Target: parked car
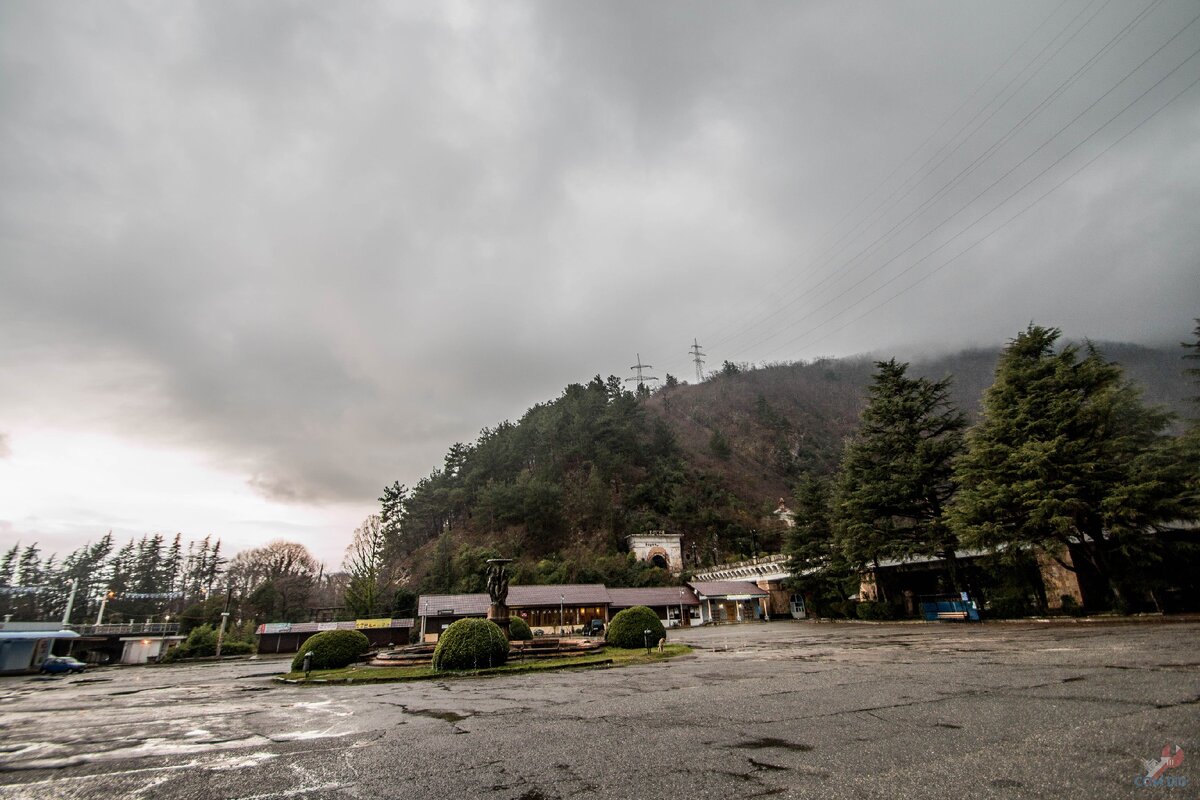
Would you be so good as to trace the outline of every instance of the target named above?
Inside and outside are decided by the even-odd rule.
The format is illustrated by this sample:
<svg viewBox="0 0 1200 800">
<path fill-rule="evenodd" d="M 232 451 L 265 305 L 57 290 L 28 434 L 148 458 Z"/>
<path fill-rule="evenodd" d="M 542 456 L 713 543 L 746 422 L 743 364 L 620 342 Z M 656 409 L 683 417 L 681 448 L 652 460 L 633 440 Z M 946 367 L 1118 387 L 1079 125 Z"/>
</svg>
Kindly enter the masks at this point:
<svg viewBox="0 0 1200 800">
<path fill-rule="evenodd" d="M 69 656 L 50 656 L 41 664 L 40 673 L 61 674 L 70 672 L 73 673 L 81 673 L 87 668 L 87 664 Z"/>
</svg>

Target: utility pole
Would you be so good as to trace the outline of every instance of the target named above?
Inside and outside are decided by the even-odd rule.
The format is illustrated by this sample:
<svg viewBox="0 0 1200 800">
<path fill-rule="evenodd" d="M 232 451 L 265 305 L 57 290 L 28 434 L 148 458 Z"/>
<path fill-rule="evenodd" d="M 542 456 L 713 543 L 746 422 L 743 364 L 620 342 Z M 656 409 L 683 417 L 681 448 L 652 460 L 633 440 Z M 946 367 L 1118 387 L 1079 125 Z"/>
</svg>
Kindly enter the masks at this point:
<svg viewBox="0 0 1200 800">
<path fill-rule="evenodd" d="M 693 346 L 689 350 L 693 358 L 695 365 L 697 382 L 703 382 L 703 366 L 705 362 L 702 358 L 707 355 L 701 352 L 697 339 L 694 338 Z"/>
<path fill-rule="evenodd" d="M 645 389 L 645 381 L 660 381 L 657 377 L 643 374 L 643 370 L 653 369 L 652 365 L 642 363 L 640 357 L 640 353 L 638 353 L 638 363 L 629 368 L 637 373 L 635 378 L 627 378 L 625 382 L 636 382 L 637 393 L 641 395 Z"/>
<path fill-rule="evenodd" d="M 217 639 L 215 651 L 215 655 L 219 659 L 221 655 L 223 640 L 230 614 L 231 595 L 232 589 L 232 579 L 227 582 L 227 591 L 224 609 L 221 613 L 221 623 Z"/>
<path fill-rule="evenodd" d="M 229 611 L 223 611 L 221 614 L 221 622 L 218 634 L 215 651 L 215 656 L 218 660 L 221 656 L 223 640 L 230 613 Z"/>
</svg>

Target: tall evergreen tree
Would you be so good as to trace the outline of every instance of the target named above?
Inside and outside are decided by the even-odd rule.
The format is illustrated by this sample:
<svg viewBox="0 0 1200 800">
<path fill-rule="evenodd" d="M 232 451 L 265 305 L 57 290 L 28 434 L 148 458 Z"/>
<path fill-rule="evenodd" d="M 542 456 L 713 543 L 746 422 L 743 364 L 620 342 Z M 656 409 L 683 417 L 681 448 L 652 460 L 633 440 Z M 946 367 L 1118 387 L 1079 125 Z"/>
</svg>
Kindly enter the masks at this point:
<svg viewBox="0 0 1200 800">
<path fill-rule="evenodd" d="M 30 591 L 17 594 L 13 606 L 17 619 L 36 620 L 41 618 L 40 591 L 43 582 L 42 561 L 37 543 L 28 545 L 21 551 L 16 572 L 16 585 Z"/>
<path fill-rule="evenodd" d="M 793 576 L 791 583 L 794 589 L 806 596 L 813 603 L 810 613 L 824 616 L 830 614 L 829 604 L 843 602 L 847 598 L 846 585 L 857 581 L 857 574 L 846 560 L 843 551 L 836 543 L 832 521 L 833 486 L 829 478 L 806 473 L 801 479 L 794 493 L 795 523 L 786 536 L 784 550 L 789 559 L 789 570 Z"/>
<path fill-rule="evenodd" d="M 1061 557 L 1072 544 L 1122 605 L 1124 592 L 1115 577 L 1118 562 L 1144 555 L 1154 544 L 1151 528 L 1181 514 L 1182 471 L 1167 456 L 1173 443 L 1162 433 L 1171 418 L 1162 410 L 1146 407 L 1118 365 L 1104 359 L 1093 347 L 1057 346 L 1060 330 L 1032 325 L 1010 342 L 998 363 L 994 385 L 985 394 L 983 420 L 969 434 L 967 453 L 958 462 L 956 475 L 961 487 L 948 516 L 964 540 L 979 546 L 1028 549 L 1058 559 L 1064 567 L 1073 568 Z"/>
<path fill-rule="evenodd" d="M 1183 357 L 1190 366 L 1183 371 L 1193 379 L 1196 393 L 1191 399 L 1195 406 L 1184 435 L 1178 442 L 1173 453 L 1168 454 L 1186 474 L 1184 481 L 1182 518 L 1196 520 L 1200 515 L 1200 318 L 1194 330 L 1194 340 L 1190 342 L 1183 342 L 1182 346 L 1190 350 Z"/>
<path fill-rule="evenodd" d="M 395 480 L 391 485 L 384 488 L 383 493 L 378 499 L 381 504 L 380 522 L 385 535 L 389 537 L 399 536 L 403 512 L 403 506 L 408 493 L 407 487 Z"/>
<path fill-rule="evenodd" d="M 1182 346 L 1192 351 L 1182 357 L 1190 363 L 1200 361 L 1200 319 L 1196 319 L 1196 326 L 1193 332 L 1194 341 L 1180 343 Z M 1185 368 L 1185 373 L 1193 378 L 1200 390 L 1200 365 Z M 1193 427 L 1200 428 L 1200 408 L 1198 408 L 1196 415 L 1193 419 Z M 1194 403 L 1200 405 L 1200 392 L 1191 398 Z"/>
<path fill-rule="evenodd" d="M 4 553 L 3 557 L 0 557 L 0 586 L 13 586 L 17 576 L 17 572 L 20 548 L 20 544 L 17 543 Z"/>
<path fill-rule="evenodd" d="M 20 544 L 15 544 L 0 557 L 0 615 L 12 613 L 15 602 L 15 594 L 4 589 L 16 585 L 18 561 L 19 560 Z"/>
<path fill-rule="evenodd" d="M 850 562 L 858 566 L 877 565 L 881 559 L 933 554 L 949 560 L 952 581 L 960 583 L 954 558 L 957 538 L 943 520 L 943 509 L 953 493 L 953 460 L 962 452 L 965 418 L 948 400 L 950 380 L 933 381 L 906 376 L 908 365 L 891 360 L 877 363 L 867 406 L 862 413 L 858 432 L 845 449 L 837 487 L 834 516 L 840 544 Z"/>
</svg>

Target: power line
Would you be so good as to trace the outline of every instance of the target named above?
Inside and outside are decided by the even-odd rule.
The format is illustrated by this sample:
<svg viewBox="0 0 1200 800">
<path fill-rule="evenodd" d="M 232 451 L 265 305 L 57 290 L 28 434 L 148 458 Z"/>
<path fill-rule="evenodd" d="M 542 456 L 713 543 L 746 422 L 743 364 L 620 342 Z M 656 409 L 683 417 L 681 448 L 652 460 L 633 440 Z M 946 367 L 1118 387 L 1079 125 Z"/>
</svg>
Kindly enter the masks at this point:
<svg viewBox="0 0 1200 800">
<path fill-rule="evenodd" d="M 751 343 L 747 347 L 767 342 L 826 308 L 879 273 L 885 268 L 896 261 L 968 208 L 993 188 L 1030 160 L 1139 70 L 1200 18 L 1198 13 L 1192 20 L 1101 95 L 1030 153 L 950 215 L 946 217 L 909 245 L 837 295 L 783 328 Z M 967 225 L 958 233 L 921 258 L 907 269 L 928 258 L 952 242 L 984 218 L 992 213 L 1043 174 L 1066 158 L 1110 124 L 1199 53 L 1198 49 L 1087 136 L 1012 193 Z M 889 281 L 836 313 L 835 317 L 847 311 L 868 298 L 893 281 Z M 810 329 L 803 336 L 815 329 Z"/>
<path fill-rule="evenodd" d="M 981 192 L 975 195 L 968 203 L 964 204 L 954 213 L 948 216 L 918 239 L 895 256 L 889 259 L 877 268 L 869 275 L 844 291 L 821 306 L 798 320 L 796 320 L 782 330 L 773 333 L 764 337 L 758 337 L 753 341 L 747 343 L 746 347 L 750 347 L 775 338 L 779 336 L 789 328 L 792 328 L 804 320 L 812 316 L 817 312 L 829 307 L 838 299 L 843 297 L 851 291 L 859 286 L 872 276 L 877 274 L 922 241 L 926 239 L 940 228 L 960 214 L 979 199 L 1011 175 L 1022 166 L 1027 163 L 1039 153 L 1048 146 L 1065 131 L 1073 125 L 1080 119 L 1094 108 L 1114 91 L 1124 84 L 1135 74 L 1173 42 L 1196 22 L 1200 15 L 1198 15 L 1181 28 L 1165 42 L 1161 45 L 1152 53 L 1144 59 L 1137 66 L 1130 70 L 1121 79 L 1093 101 L 1089 106 L 1079 113 L 1069 122 L 1058 129 L 1055 134 L 1042 143 L 1038 148 L 1021 159 L 1011 168 Z M 1011 138 L 1013 133 L 1018 130 L 1026 124 L 1053 102 L 1075 83 L 1084 72 L 1106 54 L 1117 42 L 1126 37 L 1133 28 L 1142 22 L 1161 5 L 1160 0 L 1155 0 L 1140 11 L 1124 25 L 1124 27 L 1108 40 L 1099 50 L 1094 53 L 1079 67 L 1068 77 L 1036 107 L 1031 110 L 1019 121 L 1013 127 L 1006 135 L 992 145 L 987 151 L 981 155 L 976 157 L 975 161 L 952 180 L 952 184 L 960 183 L 960 177 L 965 171 L 972 170 L 996 151 Z M 985 213 L 977 217 L 969 224 L 943 244 L 917 261 L 905 268 L 901 275 L 905 274 L 937 253 L 969 231 L 981 221 L 999 209 L 1002 205 L 1006 204 L 1033 182 L 1089 141 L 1127 111 L 1135 104 L 1160 85 L 1196 54 L 1194 54 L 1178 65 L 1166 75 L 1161 78 L 1152 86 L 1137 96 L 1132 102 L 1128 104 L 1117 113 L 1108 118 L 1106 122 L 1094 130 L 1086 137 L 1065 154 L 1048 165 L 1030 180 L 1025 182 L 1021 187 L 1014 192 L 1009 194 L 1001 202 L 994 205 Z M 827 321 L 811 328 L 790 341 L 790 345 L 808 336 L 818 330 L 822 325 L 827 324 L 838 317 L 877 294 L 880 290 L 893 283 L 901 276 L 896 276 L 871 292 L 857 299 L 836 313 Z M 1028 65 L 1018 73 L 994 99 L 980 109 L 972 119 L 972 121 L 985 111 L 993 103 L 1002 96 L 1007 88 L 1012 85 L 1014 81 L 1019 79 L 1022 73 L 1026 72 L 1039 57 L 1046 52 L 1047 48 L 1053 45 L 1058 39 L 1064 35 L 1066 28 L 1053 37 L 1049 45 L 1042 48 L 1037 57 Z M 969 121 L 953 136 L 947 142 L 941 149 L 943 150 L 951 144 L 966 127 L 970 125 L 971 121 Z M 1057 49 L 1042 66 L 1049 62 L 1058 53 Z M 1072 23 L 1079 18 L 1078 13 L 1067 26 L 1067 28 L 1072 27 Z M 905 289 L 883 302 L 885 303 L 907 290 Z M 772 314 L 757 323 L 760 324 L 776 314 Z M 963 139 L 964 143 L 975 132 L 973 131 Z M 924 281 L 934 273 L 930 274 L 920 279 L 919 283 Z M 813 341 L 821 341 L 830 334 L 827 334 Z M 1044 25 L 1051 18 L 1049 17 L 1041 23 Z M 855 316 L 855 320 L 860 319 L 865 315 Z M 732 334 L 737 336 L 744 328 Z M 846 326 L 842 325 L 834 330 L 840 330 Z M 939 266 L 934 272 L 940 271 L 943 266 Z M 873 306 L 874 309 L 880 307 L 883 303 Z M 1123 139 L 1133 131 L 1131 131 L 1120 138 Z M 1162 107 L 1153 113 L 1158 114 L 1162 109 Z M 1072 38 L 1080 31 L 1076 30 L 1075 34 L 1071 34 Z M 1078 174 L 1080 170 L 1076 170 L 1072 175 Z M 981 86 L 985 86 L 989 81 L 985 81 Z M 1107 153 L 1111 146 L 1103 151 Z M 1145 120 L 1136 127 L 1138 127 L 1148 120 Z M 1087 163 L 1093 163 L 1095 159 L 1093 159 Z M 1035 203 L 1040 201 L 1043 198 L 1039 198 Z M 938 158 L 936 154 L 931 158 Z M 886 178 L 885 180 L 882 185 L 887 183 Z M 945 123 L 938 128 L 944 127 Z M 897 173 L 894 169 L 892 174 Z M 926 165 L 930 162 L 926 160 Z M 989 232 L 988 236 L 993 235 Z M 1086 22 L 1083 27 L 1086 27 Z M 957 258 L 957 255 L 952 258 Z M 1091 16 L 1094 18 L 1095 14 Z M 962 142 L 958 144 L 961 146 Z"/>
<path fill-rule="evenodd" d="M 986 86 L 1015 59 L 1018 54 L 1046 25 L 1069 0 L 1061 0 L 1056 7 L 1044 18 L 1030 32 L 1011 52 L 1006 59 L 983 80 L 923 141 L 898 163 L 896 167 L 873 188 L 860 198 L 857 203 L 821 235 L 811 248 L 814 259 L 827 251 L 821 244 L 831 235 L 865 203 L 881 189 L 915 156 L 922 150 L 945 128 L 947 124 L 975 99 Z M 980 113 L 994 102 L 1011 84 L 1011 80 L 999 93 L 980 108 L 973 117 L 961 126 L 950 138 L 947 143 L 954 140 Z M 922 172 L 929 163 L 945 146 L 944 144 L 934 155 L 901 182 L 900 187 L 906 185 L 913 176 Z M 1087 9 L 1086 4 L 1077 15 L 1070 20 L 1064 28 L 1051 39 L 1051 44 Z M 836 245 L 862 225 L 861 220 L 832 244 Z M 897 189 L 867 214 L 869 218 L 899 190 Z M 716 320 L 715 315 L 703 324 L 705 328 Z M 798 278 L 793 278 L 784 284 L 784 290 Z M 760 308 L 769 308 L 770 302 L 761 304 Z M 776 277 L 783 277 L 785 270 L 780 270 Z M 1045 48 L 1032 59 L 1037 60 Z M 1017 75 L 1024 71 L 1024 67 Z"/>
<path fill-rule="evenodd" d="M 1090 159 L 1020 210 L 995 227 L 985 235 L 944 262 L 937 267 L 908 286 L 892 295 L 856 317 L 827 332 L 822 336 L 809 342 L 814 344 L 860 320 L 932 277 L 958 258 L 990 238 L 1000 230 L 1024 214 L 1096 161 L 1147 123 L 1184 94 L 1200 83 L 1199 76 L 1124 134 L 1119 137 Z M 1200 53 L 1198 48 L 1195 52 L 1109 120 L 1110 122 L 1155 88 L 1186 63 Z M 919 260 L 862 299 L 865 300 L 915 267 Z M 1019 192 L 1062 160 L 1061 157 L 1017 190 Z M 813 328 L 782 346 L 790 347 L 817 329 Z M 1096 130 L 1082 142 L 1070 151 L 1068 155 L 1089 139 L 1100 129 Z M 967 228 L 971 227 L 983 217 L 980 217 Z M 1014 196 L 1010 195 L 1002 203 Z M 999 207 L 995 206 L 992 211 Z"/>
<path fill-rule="evenodd" d="M 1042 71 L 1076 35 L 1085 28 L 1112 0 L 1109 0 L 1095 12 L 1081 25 L 1070 36 L 1058 44 L 1058 47 L 991 113 L 959 140 L 959 137 L 988 109 L 1005 95 L 1013 84 L 1071 29 L 1079 18 L 1088 10 L 1089 5 L 1085 5 L 986 103 L 975 112 L 973 116 L 961 125 L 940 148 L 906 178 L 886 197 L 878 203 L 867 216 L 834 242 L 831 250 L 827 250 L 824 255 L 814 261 L 813 266 L 820 267 L 830 264 L 838 252 L 846 248 L 842 242 L 849 244 L 862 228 L 864 231 L 901 201 L 908 197 L 922 182 L 923 178 L 909 185 L 914 177 L 930 175 L 962 148 L 984 124 L 1009 102 L 1030 80 Z M 780 308 L 756 322 L 752 322 L 719 340 L 718 346 L 734 339 L 742 333 L 787 310 L 786 300 Z M 789 288 L 804 276 L 800 273 L 784 284 L 777 297 L 785 295 Z M 807 291 L 815 291 L 838 273 L 836 271 L 827 272 L 821 280 Z M 1032 34 L 1012 53 L 1014 57 L 1032 37 Z M 1058 10 L 1058 7 L 1038 27 L 1039 31 Z M 959 142 L 947 153 L 946 148 L 957 140 Z M 865 251 L 861 251 L 846 263 L 850 263 Z M 980 88 L 991 80 L 991 75 Z M 1012 60 L 1011 55 L 1005 64 Z M 881 240 L 877 238 L 873 244 Z M 903 189 L 903 194 L 897 195 Z"/>
<path fill-rule="evenodd" d="M 1106 52 L 1159 4 L 1162 0 L 1153 0 L 1079 68 L 1044 99 L 1041 103 L 1028 113 L 966 167 L 945 183 L 932 195 L 843 263 L 843 269 L 865 256 L 869 256 L 878 250 L 881 245 L 903 230 L 922 213 L 955 188 L 984 161 L 997 150 L 1073 83 Z M 934 166 L 934 171 L 940 167 L 1005 106 L 1092 21 L 1112 1 L 1110 0 L 1092 14 L 1088 19 L 1057 47 L 1051 55 L 1035 70 L 998 106 L 989 114 Z M 727 341 L 737 337 L 741 333 L 759 326 L 788 309 L 785 305 L 769 316 L 750 323 L 739 331 L 723 340 Z M 832 270 L 807 291 L 815 293 L 832 280 L 846 273 Z M 815 310 L 820 310 L 862 284 L 861 280 Z M 1022 73 L 1017 73 L 993 100 L 999 99 Z M 911 194 L 921 182 L 919 181 L 897 199 L 897 203 Z M 986 105 L 960 129 L 960 133 L 985 110 Z M 1053 38 L 1035 57 L 1034 62 L 1055 42 Z M 936 153 L 921 167 L 922 171 L 937 157 Z M 929 235 L 925 235 L 897 255 L 902 254 Z M 1068 23 L 1068 28 L 1085 11 L 1086 7 Z M 867 275 L 867 279 L 879 271 L 875 270 Z M 811 314 L 790 324 L 795 325 Z M 1066 32 L 1066 27 L 1055 38 Z"/>
</svg>

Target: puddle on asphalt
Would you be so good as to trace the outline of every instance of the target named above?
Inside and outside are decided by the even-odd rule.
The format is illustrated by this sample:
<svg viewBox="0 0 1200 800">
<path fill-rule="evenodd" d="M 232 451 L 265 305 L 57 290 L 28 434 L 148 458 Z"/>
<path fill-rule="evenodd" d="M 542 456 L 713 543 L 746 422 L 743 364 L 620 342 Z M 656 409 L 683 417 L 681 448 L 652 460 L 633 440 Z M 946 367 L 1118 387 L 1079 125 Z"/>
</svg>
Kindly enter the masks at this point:
<svg viewBox="0 0 1200 800">
<path fill-rule="evenodd" d="M 761 738 L 738 743 L 731 746 L 738 749 L 779 749 L 800 752 L 807 752 L 813 750 L 812 746 L 806 744 L 793 742 L 773 737 L 759 737 Z"/>
<path fill-rule="evenodd" d="M 447 722 L 454 723 L 467 719 L 472 715 L 469 714 L 461 714 L 456 712 L 431 709 L 410 709 L 405 707 L 405 713 L 439 719 Z"/>
</svg>

